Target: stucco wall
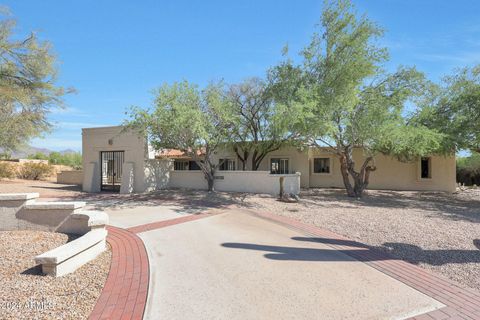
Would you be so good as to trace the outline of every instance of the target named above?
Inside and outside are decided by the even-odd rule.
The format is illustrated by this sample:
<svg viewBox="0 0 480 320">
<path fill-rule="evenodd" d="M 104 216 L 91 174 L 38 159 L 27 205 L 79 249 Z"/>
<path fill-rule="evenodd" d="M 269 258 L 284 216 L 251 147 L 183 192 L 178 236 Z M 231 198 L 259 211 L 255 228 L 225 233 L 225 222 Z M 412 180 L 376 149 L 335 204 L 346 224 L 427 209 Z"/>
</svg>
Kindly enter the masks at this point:
<svg viewBox="0 0 480 320">
<path fill-rule="evenodd" d="M 298 194 L 300 190 L 300 174 L 272 175 L 266 171 L 217 171 L 214 187 L 217 191 L 240 192 L 262 193 L 275 195 L 279 194 L 280 185 L 279 180 L 280 176 L 284 176 L 284 189 L 286 193 Z M 171 171 L 168 187 L 175 188 L 184 188 L 206 190 L 208 185 L 201 171 Z"/>
<path fill-rule="evenodd" d="M 309 169 L 308 150 L 300 150 L 294 147 L 286 147 L 279 150 L 274 151 L 270 153 L 262 160 L 258 169 L 260 171 L 270 171 L 270 158 L 285 158 L 289 159 L 289 169 L 290 173 L 300 172 L 301 174 L 300 178 L 301 188 L 309 188 Z M 236 160 L 236 170 L 242 170 L 242 164 L 233 151 L 227 150 L 219 150 L 214 157 L 214 162 L 218 163 L 219 159 L 228 158 Z M 247 161 L 246 170 L 252 170 L 251 155 Z"/>
<path fill-rule="evenodd" d="M 133 132 L 122 132 L 122 126 L 117 126 L 113 127 L 91 128 L 82 129 L 82 144 L 83 166 L 85 172 L 84 177 L 83 190 L 89 192 L 99 192 L 101 180 L 100 173 L 100 151 L 124 151 L 124 163 L 130 162 L 133 163 L 134 181 L 133 185 L 134 192 L 142 192 L 145 190 L 144 175 L 144 161 L 148 156 L 148 151 L 146 147 L 146 139 Z"/>
<path fill-rule="evenodd" d="M 431 156 L 431 169 L 432 177 L 429 179 L 420 179 L 420 160 L 412 162 L 401 162 L 391 157 L 379 155 L 374 158 L 377 170 L 371 173 L 370 180 L 369 189 L 413 190 L 443 191 L 450 192 L 455 191 L 456 186 L 455 167 L 456 165 L 454 156 Z M 340 171 L 340 164 L 337 157 L 324 151 L 317 149 L 312 149 L 310 152 L 309 171 L 310 169 L 310 187 L 335 187 L 344 188 L 343 182 Z M 331 169 L 329 174 L 323 174 L 313 173 L 313 162 L 315 157 L 330 158 Z M 362 150 L 356 149 L 353 154 L 357 169 L 363 162 L 364 157 Z"/>
<path fill-rule="evenodd" d="M 83 171 L 81 170 L 73 170 L 71 171 L 63 171 L 59 173 L 57 173 L 57 183 L 66 184 L 78 185 L 82 185 L 83 183 Z"/>
<path fill-rule="evenodd" d="M 164 160 L 158 160 L 152 159 L 145 161 L 144 169 L 145 174 L 144 187 L 146 192 L 153 191 L 163 189 L 168 187 L 169 182 L 171 174 L 179 173 L 177 171 L 173 171 L 173 161 L 168 159 Z M 179 180 L 183 181 L 180 176 Z"/>
<path fill-rule="evenodd" d="M 100 191 L 100 151 L 124 151 L 124 160 L 133 173 L 133 182 L 129 178 L 129 187 L 121 189 L 138 193 L 146 191 L 152 191 L 168 187 L 207 189 L 207 184 L 201 171 L 172 171 L 173 164 L 171 160 L 149 160 L 149 150 L 145 139 L 132 132 L 126 133 L 121 132 L 122 126 L 112 127 L 82 129 L 82 133 L 84 174 L 83 179 L 83 191 L 94 192 Z M 305 188 L 312 187 L 335 187 L 344 188 L 338 158 L 322 149 L 311 149 L 301 150 L 294 147 L 285 147 L 267 155 L 261 163 L 259 169 L 261 173 L 250 171 L 240 171 L 242 167 L 241 163 L 232 150 L 220 150 L 215 153 L 213 161 L 217 162 L 223 158 L 235 159 L 237 171 L 218 171 L 216 175 L 225 177 L 216 181 L 217 189 L 228 191 L 263 192 L 270 193 L 272 183 L 262 184 L 279 176 L 269 176 L 271 158 L 287 158 L 289 162 L 289 172 L 299 172 L 300 186 Z M 455 156 L 431 156 L 431 167 L 432 177 L 428 179 L 420 179 L 420 161 L 404 163 L 383 155 L 377 155 L 376 160 L 377 171 L 372 172 L 369 185 L 370 189 L 454 191 L 456 186 L 455 167 Z M 313 161 L 315 157 L 330 157 L 331 172 L 327 174 L 318 174 L 313 172 Z M 363 157 L 363 150 L 355 149 L 353 155 L 358 167 L 362 161 Z M 247 170 L 251 170 L 251 156 L 247 161 Z"/>
</svg>

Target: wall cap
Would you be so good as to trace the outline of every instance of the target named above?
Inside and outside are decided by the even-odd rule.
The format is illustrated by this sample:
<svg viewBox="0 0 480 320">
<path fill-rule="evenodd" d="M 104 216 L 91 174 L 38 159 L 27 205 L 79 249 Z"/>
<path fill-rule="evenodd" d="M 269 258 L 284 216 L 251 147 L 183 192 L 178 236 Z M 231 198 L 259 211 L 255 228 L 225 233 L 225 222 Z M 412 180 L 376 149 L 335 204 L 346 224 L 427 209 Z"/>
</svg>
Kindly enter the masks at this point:
<svg viewBox="0 0 480 320">
<path fill-rule="evenodd" d="M 82 202 L 78 201 L 76 202 L 36 202 L 31 204 L 27 204 L 24 208 L 31 210 L 73 210 L 81 208 L 85 206 L 87 202 Z"/>
<path fill-rule="evenodd" d="M 28 200 L 32 199 L 39 198 L 39 193 L 3 193 L 1 194 L 0 195 L 0 201 L 7 201 L 24 200 Z"/>
</svg>

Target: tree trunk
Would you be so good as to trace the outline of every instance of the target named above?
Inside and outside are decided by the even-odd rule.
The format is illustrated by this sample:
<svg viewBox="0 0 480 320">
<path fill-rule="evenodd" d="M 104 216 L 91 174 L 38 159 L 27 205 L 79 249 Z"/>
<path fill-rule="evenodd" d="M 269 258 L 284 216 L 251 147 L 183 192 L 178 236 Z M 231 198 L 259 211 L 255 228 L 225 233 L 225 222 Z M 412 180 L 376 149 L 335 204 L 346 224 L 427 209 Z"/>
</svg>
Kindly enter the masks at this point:
<svg viewBox="0 0 480 320">
<path fill-rule="evenodd" d="M 214 176 L 212 175 L 208 175 L 207 178 L 208 190 L 209 192 L 213 192 L 214 190 Z"/>
<path fill-rule="evenodd" d="M 343 180 L 348 196 L 353 197 L 355 197 L 355 193 L 350 181 L 349 178 L 347 158 L 345 155 L 341 155 L 339 161 L 340 159 L 340 167 Z"/>
<path fill-rule="evenodd" d="M 360 172 L 355 171 L 355 164 L 352 158 L 350 153 L 347 151 L 340 156 L 341 170 L 343 180 L 348 196 L 353 197 L 359 198 L 363 196 L 364 190 L 368 187 L 370 174 L 371 172 L 376 170 L 375 166 L 369 164 L 373 161 L 373 157 L 367 157 L 362 165 Z M 353 180 L 353 188 L 350 180 L 350 175 Z"/>
<path fill-rule="evenodd" d="M 242 162 L 242 170 L 245 171 L 246 169 L 247 162 L 249 155 L 249 151 L 247 150 L 243 150 L 243 157 L 240 153 L 240 149 L 239 151 L 238 147 L 234 147 L 234 150 L 236 154 L 238 159 Z"/>
<path fill-rule="evenodd" d="M 252 164 L 252 171 L 257 171 L 258 167 L 257 162 L 257 151 L 255 150 L 252 155 L 252 160 L 251 158 Z"/>
</svg>

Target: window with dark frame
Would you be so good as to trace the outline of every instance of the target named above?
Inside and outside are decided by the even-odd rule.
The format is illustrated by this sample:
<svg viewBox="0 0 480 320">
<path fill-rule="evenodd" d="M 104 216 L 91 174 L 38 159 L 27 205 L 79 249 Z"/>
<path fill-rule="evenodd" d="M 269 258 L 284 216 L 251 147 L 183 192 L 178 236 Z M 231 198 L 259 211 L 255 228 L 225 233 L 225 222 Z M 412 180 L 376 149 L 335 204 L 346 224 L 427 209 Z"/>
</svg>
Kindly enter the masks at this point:
<svg viewBox="0 0 480 320">
<path fill-rule="evenodd" d="M 220 163 L 219 170 L 222 171 L 235 171 L 235 160 L 231 159 L 220 159 L 219 162 Z"/>
<path fill-rule="evenodd" d="M 200 166 L 198 165 L 196 161 L 189 161 L 188 164 L 188 170 L 192 171 L 196 171 L 201 170 Z"/>
<path fill-rule="evenodd" d="M 288 174 L 289 172 L 289 161 L 288 159 L 280 158 L 271 158 L 270 163 L 270 170 L 271 174 Z"/>
<path fill-rule="evenodd" d="M 427 179 L 431 178 L 431 158 L 427 157 L 422 157 L 421 160 L 421 178 L 423 179 Z"/>
<path fill-rule="evenodd" d="M 188 170 L 189 162 L 185 160 L 179 160 L 175 159 L 174 162 L 174 170 L 177 171 L 183 171 Z"/>
<path fill-rule="evenodd" d="M 313 168 L 313 172 L 316 173 L 330 173 L 330 158 L 314 158 Z"/>
</svg>

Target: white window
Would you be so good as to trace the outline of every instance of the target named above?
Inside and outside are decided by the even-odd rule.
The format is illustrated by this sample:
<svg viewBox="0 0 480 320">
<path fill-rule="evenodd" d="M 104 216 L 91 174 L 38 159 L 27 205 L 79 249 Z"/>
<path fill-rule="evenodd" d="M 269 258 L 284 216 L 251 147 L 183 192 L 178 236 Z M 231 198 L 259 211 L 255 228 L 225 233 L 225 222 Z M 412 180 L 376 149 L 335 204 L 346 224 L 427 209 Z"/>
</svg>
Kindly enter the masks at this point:
<svg viewBox="0 0 480 320">
<path fill-rule="evenodd" d="M 330 173 L 331 168 L 330 165 L 330 158 L 314 158 L 313 167 L 313 172 L 316 173 L 326 173 L 324 174 Z"/>
<path fill-rule="evenodd" d="M 270 169 L 271 174 L 288 174 L 289 172 L 289 160 L 285 158 L 271 158 L 270 162 L 270 166 L 271 170 Z"/>
<path fill-rule="evenodd" d="M 235 160 L 231 159 L 220 159 L 219 162 L 220 163 L 219 170 L 222 171 L 235 171 Z"/>
</svg>

